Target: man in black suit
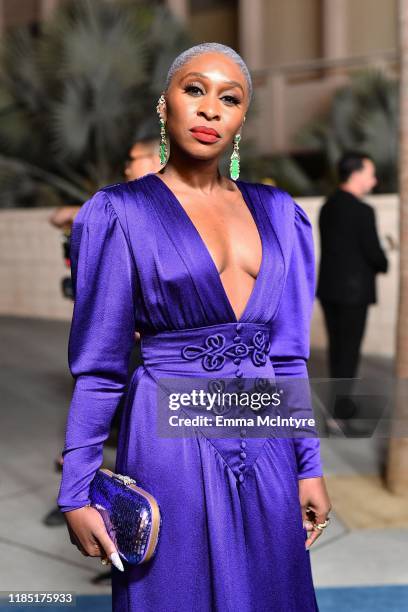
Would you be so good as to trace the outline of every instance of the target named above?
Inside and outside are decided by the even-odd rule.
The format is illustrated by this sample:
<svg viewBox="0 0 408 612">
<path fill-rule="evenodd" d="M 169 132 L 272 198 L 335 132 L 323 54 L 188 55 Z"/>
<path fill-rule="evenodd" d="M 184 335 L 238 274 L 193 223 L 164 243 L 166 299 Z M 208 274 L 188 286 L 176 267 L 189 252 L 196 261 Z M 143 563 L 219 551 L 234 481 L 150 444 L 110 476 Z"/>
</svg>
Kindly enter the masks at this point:
<svg viewBox="0 0 408 612">
<path fill-rule="evenodd" d="M 350 152 L 343 155 L 338 164 L 339 186 L 320 209 L 319 226 L 321 242 L 321 255 L 318 284 L 316 294 L 320 301 L 324 313 L 329 345 L 329 366 L 331 378 L 354 378 L 358 367 L 362 340 L 364 335 L 368 306 L 377 302 L 375 277 L 378 272 L 387 273 L 388 262 L 378 238 L 374 208 L 361 200 L 373 189 L 377 182 L 374 163 L 368 154 Z M 337 404 L 335 416 L 346 419 L 354 411 L 349 408 L 354 404 L 345 402 L 340 409 Z"/>
</svg>

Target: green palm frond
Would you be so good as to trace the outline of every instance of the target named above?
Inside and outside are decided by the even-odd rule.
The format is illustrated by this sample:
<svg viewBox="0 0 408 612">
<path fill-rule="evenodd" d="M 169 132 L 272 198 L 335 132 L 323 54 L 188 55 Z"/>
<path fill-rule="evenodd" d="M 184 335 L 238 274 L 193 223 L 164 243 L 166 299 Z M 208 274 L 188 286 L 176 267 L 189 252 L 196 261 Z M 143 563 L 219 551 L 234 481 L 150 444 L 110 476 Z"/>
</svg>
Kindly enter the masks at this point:
<svg viewBox="0 0 408 612">
<path fill-rule="evenodd" d="M 147 119 L 155 115 L 155 103 L 171 59 L 189 44 L 189 40 L 169 11 L 146 2 L 99 0 L 78 0 L 60 6 L 44 25 L 40 36 L 34 38 L 26 28 L 19 28 L 4 38 L 0 52 L 0 167 L 7 168 L 4 176 L 10 177 L 11 167 L 17 175 L 26 172 L 34 186 L 49 185 L 63 198 L 81 200 L 102 185 L 122 180 L 123 160 L 134 133 Z M 0 205 L 9 205 L 11 193 L 8 188 L 1 195 L 7 194 L 7 202 Z"/>
<path fill-rule="evenodd" d="M 358 150 L 366 152 L 371 155 L 376 163 L 379 180 L 379 191 L 393 191 L 397 189 L 398 118 L 398 85 L 396 80 L 388 77 L 379 70 L 374 69 L 356 72 L 347 86 L 343 86 L 335 92 L 329 112 L 306 125 L 298 134 L 297 142 L 310 150 L 323 152 L 327 160 L 328 171 L 327 180 L 331 189 L 336 181 L 335 164 L 345 150 Z"/>
</svg>

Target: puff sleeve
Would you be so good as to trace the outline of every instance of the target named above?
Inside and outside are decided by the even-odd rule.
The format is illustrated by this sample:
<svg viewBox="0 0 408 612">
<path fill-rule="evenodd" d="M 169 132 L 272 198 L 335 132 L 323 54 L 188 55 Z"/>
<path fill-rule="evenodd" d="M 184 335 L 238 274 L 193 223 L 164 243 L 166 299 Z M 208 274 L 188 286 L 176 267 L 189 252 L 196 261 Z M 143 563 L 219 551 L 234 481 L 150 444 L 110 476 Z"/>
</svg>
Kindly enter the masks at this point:
<svg viewBox="0 0 408 612">
<path fill-rule="evenodd" d="M 127 383 L 129 358 L 134 342 L 135 320 L 135 266 L 125 234 L 107 193 L 101 190 L 84 203 L 74 220 L 71 235 L 71 270 L 74 298 L 74 306 L 68 345 L 68 360 L 70 372 L 74 378 L 74 388 L 66 424 L 62 474 L 57 503 L 63 513 L 89 504 L 89 486 L 103 459 L 103 444 L 109 435 L 111 422 Z"/>
<path fill-rule="evenodd" d="M 290 377 L 295 381 L 287 386 L 288 394 L 286 400 L 291 408 L 290 414 L 297 417 L 296 408 L 300 409 L 303 417 L 314 417 L 311 398 L 308 374 L 306 363 L 310 355 L 310 325 L 315 292 L 315 264 L 312 226 L 304 210 L 287 194 L 290 206 L 294 206 L 294 239 L 284 288 L 278 310 L 273 322 L 274 330 L 270 353 L 271 361 L 275 371 L 276 379 Z M 294 446 L 296 455 L 299 479 L 323 476 L 320 452 L 320 441 L 317 431 L 312 427 L 312 437 L 293 437 Z"/>
</svg>

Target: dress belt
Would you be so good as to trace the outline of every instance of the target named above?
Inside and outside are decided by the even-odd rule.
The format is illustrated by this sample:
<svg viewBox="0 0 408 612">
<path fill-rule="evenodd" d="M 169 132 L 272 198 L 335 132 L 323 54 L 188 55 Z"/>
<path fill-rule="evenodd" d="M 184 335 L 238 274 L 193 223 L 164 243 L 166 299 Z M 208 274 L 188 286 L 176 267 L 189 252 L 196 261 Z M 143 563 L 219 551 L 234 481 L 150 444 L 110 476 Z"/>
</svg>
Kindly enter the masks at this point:
<svg viewBox="0 0 408 612">
<path fill-rule="evenodd" d="M 243 376 L 243 372 L 240 368 L 242 361 L 248 359 L 254 367 L 265 366 L 269 361 L 269 353 L 271 345 L 271 327 L 267 324 L 245 322 L 227 323 L 177 330 L 172 330 L 151 334 L 141 334 L 141 353 L 144 364 L 147 367 L 165 363 L 180 364 L 194 363 L 208 372 L 216 372 L 221 371 L 226 363 L 232 361 L 236 366 L 235 375 L 239 377 Z"/>
</svg>

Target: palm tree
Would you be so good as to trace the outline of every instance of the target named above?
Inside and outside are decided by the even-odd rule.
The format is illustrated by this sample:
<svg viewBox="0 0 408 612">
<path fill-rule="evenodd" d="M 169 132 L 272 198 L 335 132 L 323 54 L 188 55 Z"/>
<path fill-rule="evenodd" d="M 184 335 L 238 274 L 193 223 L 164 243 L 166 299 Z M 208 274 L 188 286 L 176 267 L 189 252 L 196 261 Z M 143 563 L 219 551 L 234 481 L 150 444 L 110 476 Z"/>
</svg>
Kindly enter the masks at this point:
<svg viewBox="0 0 408 612">
<path fill-rule="evenodd" d="M 82 202 L 99 187 L 122 179 L 123 158 L 137 128 L 156 117 L 155 106 L 168 67 L 173 57 L 190 44 L 190 40 L 168 10 L 151 2 L 77 0 L 63 4 L 44 25 L 39 35 L 34 37 L 26 28 L 14 30 L 4 38 L 0 54 L 0 206 L 13 206 L 35 202 L 55 204 L 68 198 L 76 202 Z"/>
<path fill-rule="evenodd" d="M 398 183 L 397 167 L 398 145 L 398 84 L 396 80 L 388 77 L 380 70 L 371 69 L 357 72 L 351 78 L 350 83 L 336 90 L 329 110 L 326 116 L 317 118 L 303 128 L 298 135 L 298 143 L 312 150 L 322 151 L 327 161 L 327 174 L 325 178 L 325 191 L 333 187 L 337 180 L 334 170 L 337 161 L 345 150 L 361 150 L 371 155 L 375 161 L 379 180 L 379 186 L 382 192 L 396 192 Z"/>
<path fill-rule="evenodd" d="M 315 165 L 323 169 L 318 179 L 309 177 L 296 159 L 286 154 L 258 157 L 254 151 L 247 163 L 251 180 L 258 180 L 263 176 L 270 176 L 282 187 L 296 196 L 308 196 L 328 194 L 337 186 L 336 164 L 342 153 L 348 150 L 360 150 L 371 154 L 376 163 L 377 173 L 380 179 L 377 191 L 384 193 L 397 191 L 398 182 L 397 164 L 398 144 L 398 84 L 396 80 L 388 77 L 378 69 L 366 69 L 353 74 L 348 84 L 338 88 L 334 94 L 328 111 L 323 116 L 319 116 L 306 124 L 297 134 L 296 141 L 301 148 L 317 155 Z"/>
<path fill-rule="evenodd" d="M 399 0 L 399 30 L 400 52 L 400 90 L 399 171 L 400 215 L 400 260 L 398 317 L 396 335 L 396 354 L 395 373 L 397 386 L 402 392 L 408 378 L 408 0 Z M 386 483 L 391 491 L 397 494 L 408 495 L 408 437 L 401 437 L 397 427 L 400 420 L 406 432 L 408 417 L 408 405 L 404 392 L 395 394 L 394 419 L 388 452 L 388 460 L 386 472 Z"/>
</svg>

